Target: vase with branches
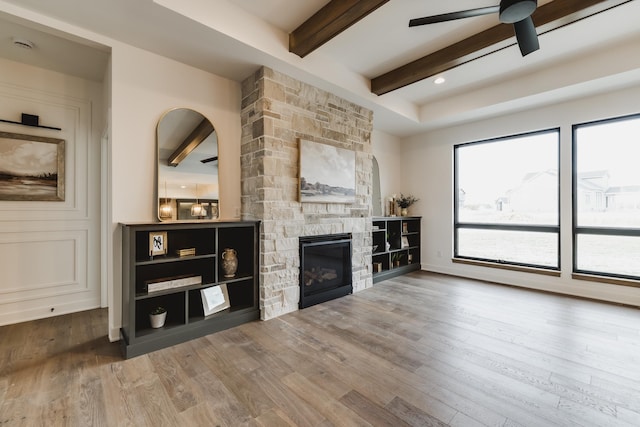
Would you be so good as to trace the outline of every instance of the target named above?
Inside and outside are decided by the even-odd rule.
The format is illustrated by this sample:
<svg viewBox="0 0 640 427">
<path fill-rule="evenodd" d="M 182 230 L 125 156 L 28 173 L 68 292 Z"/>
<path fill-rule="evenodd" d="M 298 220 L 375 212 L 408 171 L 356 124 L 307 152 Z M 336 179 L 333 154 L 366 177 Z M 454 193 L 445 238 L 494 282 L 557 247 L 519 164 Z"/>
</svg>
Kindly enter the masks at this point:
<svg viewBox="0 0 640 427">
<path fill-rule="evenodd" d="M 420 200 L 412 195 L 404 195 L 401 193 L 399 197 L 396 200 L 396 202 L 401 209 L 401 215 L 403 216 L 407 216 L 408 214 L 408 208 L 415 203 L 419 201 Z"/>
</svg>

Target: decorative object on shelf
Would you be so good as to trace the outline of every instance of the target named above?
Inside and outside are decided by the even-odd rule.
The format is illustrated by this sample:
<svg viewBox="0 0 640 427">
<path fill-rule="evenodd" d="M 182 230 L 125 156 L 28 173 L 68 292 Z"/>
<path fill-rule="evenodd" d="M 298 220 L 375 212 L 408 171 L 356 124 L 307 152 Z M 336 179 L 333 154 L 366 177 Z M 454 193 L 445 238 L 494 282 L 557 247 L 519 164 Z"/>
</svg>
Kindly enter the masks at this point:
<svg viewBox="0 0 640 427">
<path fill-rule="evenodd" d="M 0 200 L 27 201 L 65 201 L 65 140 L 61 139 L 36 136 L 4 132 L 0 132 L 0 151 L 3 161 L 2 173 L 0 177 Z"/>
<path fill-rule="evenodd" d="M 392 196 L 388 198 L 387 207 L 387 216 L 394 217 L 396 216 L 396 212 L 395 195 Z"/>
<path fill-rule="evenodd" d="M 408 216 L 408 208 L 415 203 L 419 201 L 419 199 L 414 197 L 415 196 L 409 195 L 405 196 L 401 193 L 399 198 L 395 201 L 401 209 L 401 216 Z"/>
<path fill-rule="evenodd" d="M 405 221 L 403 221 L 402 224 L 402 233 L 407 234 L 408 232 L 408 223 Z"/>
<path fill-rule="evenodd" d="M 386 250 L 387 252 L 391 250 L 392 249 L 398 249 L 400 244 L 398 237 L 398 231 L 394 228 L 393 231 L 387 232 L 386 235 Z"/>
<path fill-rule="evenodd" d="M 62 128 L 40 125 L 39 122 L 39 115 L 33 115 L 25 113 L 22 113 L 20 122 L 2 119 L 0 121 L 1 122 L 26 126 L 42 128 L 56 130 L 60 131 Z"/>
<path fill-rule="evenodd" d="M 229 278 L 235 277 L 235 274 L 237 270 L 238 264 L 237 253 L 235 249 L 229 248 L 225 248 L 221 256 L 222 258 L 222 268 L 224 273 L 224 277 Z"/>
<path fill-rule="evenodd" d="M 356 200 L 355 151 L 336 147 L 331 145 L 300 139 L 299 144 L 299 202 L 330 203 L 354 203 Z"/>
<path fill-rule="evenodd" d="M 230 307 L 228 292 L 226 284 L 223 284 L 207 288 L 201 290 L 201 294 L 204 314 L 206 316 L 219 312 Z"/>
<path fill-rule="evenodd" d="M 162 328 L 166 322 L 167 311 L 164 307 L 158 306 L 152 310 L 149 314 L 150 323 L 152 328 Z"/>
<path fill-rule="evenodd" d="M 198 285 L 202 283 L 202 276 L 196 276 L 185 275 L 181 276 L 178 276 L 154 280 L 150 280 L 145 282 L 147 292 L 151 293 L 163 290 L 178 288 L 187 286 Z"/>
<path fill-rule="evenodd" d="M 380 262 L 374 262 L 373 265 L 373 271 L 374 273 L 378 273 L 382 271 L 382 263 Z"/>
<path fill-rule="evenodd" d="M 372 253 L 375 253 L 378 247 L 378 245 L 373 245 L 372 248 Z"/>
<path fill-rule="evenodd" d="M 407 236 L 402 236 L 401 239 L 401 248 L 407 248 L 409 247 L 409 243 L 408 238 Z"/>
<path fill-rule="evenodd" d="M 413 254 L 409 253 L 408 256 L 408 258 L 407 263 L 410 264 L 412 263 L 413 259 Z"/>
<path fill-rule="evenodd" d="M 385 242 L 385 246 L 387 253 L 390 250 L 391 246 L 390 242 L 388 240 Z"/>
<path fill-rule="evenodd" d="M 168 242 L 167 232 L 149 232 L 149 253 L 150 257 L 167 254 L 167 250 Z"/>
<path fill-rule="evenodd" d="M 400 266 L 401 260 L 405 255 L 405 254 L 401 252 L 397 252 L 392 255 L 392 263 L 394 268 L 396 268 Z"/>
<path fill-rule="evenodd" d="M 176 251 L 176 254 L 180 257 L 191 256 L 195 256 L 196 254 L 196 249 L 194 248 L 183 248 L 185 249 L 180 249 Z"/>
</svg>

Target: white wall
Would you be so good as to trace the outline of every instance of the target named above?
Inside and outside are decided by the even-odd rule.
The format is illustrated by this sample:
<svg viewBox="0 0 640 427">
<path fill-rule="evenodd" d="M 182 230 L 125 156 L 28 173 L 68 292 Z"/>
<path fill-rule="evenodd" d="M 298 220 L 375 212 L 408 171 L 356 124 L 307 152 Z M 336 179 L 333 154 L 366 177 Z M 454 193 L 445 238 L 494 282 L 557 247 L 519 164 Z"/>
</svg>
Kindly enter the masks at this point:
<svg viewBox="0 0 640 427">
<path fill-rule="evenodd" d="M 451 260 L 453 253 L 453 148 L 455 144 L 543 129 L 561 127 L 561 165 L 571 165 L 571 125 L 579 123 L 640 112 L 638 101 L 640 94 L 640 85 L 615 92 L 587 98 L 439 130 L 403 140 L 401 144 L 402 152 L 403 177 L 409 190 L 422 200 L 416 205 L 414 213 L 423 216 L 422 229 L 422 268 L 426 270 L 539 289 L 635 305 L 640 305 L 640 289 L 630 287 L 575 280 L 571 278 L 572 261 L 571 246 L 571 170 L 565 166 L 561 171 L 561 263 L 562 277 L 554 277 L 460 264 L 454 264 Z"/>
<path fill-rule="evenodd" d="M 241 95 L 240 84 L 134 47 L 114 42 L 112 46 L 112 84 L 110 172 L 111 199 L 113 276 L 110 286 L 110 297 L 109 333 L 111 339 L 117 339 L 121 316 L 121 244 L 119 222 L 157 222 L 155 169 L 156 161 L 156 123 L 165 111 L 178 107 L 190 108 L 200 112 L 212 122 L 218 134 L 219 150 L 220 209 L 222 219 L 236 219 L 240 208 L 240 111 Z"/>
</svg>

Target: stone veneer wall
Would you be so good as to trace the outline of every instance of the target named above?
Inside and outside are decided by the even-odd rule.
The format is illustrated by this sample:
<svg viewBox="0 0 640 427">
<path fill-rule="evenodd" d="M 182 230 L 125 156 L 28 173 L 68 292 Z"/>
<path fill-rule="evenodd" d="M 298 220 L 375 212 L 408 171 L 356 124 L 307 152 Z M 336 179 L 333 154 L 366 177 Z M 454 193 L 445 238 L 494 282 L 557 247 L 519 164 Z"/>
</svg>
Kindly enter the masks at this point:
<svg viewBox="0 0 640 427">
<path fill-rule="evenodd" d="M 299 236 L 305 236 L 351 232 L 353 252 L 352 263 L 354 293 L 372 285 L 371 260 L 371 244 L 372 154 L 371 139 L 373 113 L 369 110 L 268 68 L 263 67 L 242 83 L 242 135 L 241 158 L 242 180 L 242 216 L 244 220 L 262 220 L 260 243 L 260 306 L 262 319 L 266 320 L 298 309 L 299 295 Z M 356 152 L 356 204 L 311 203 L 300 203 L 298 197 L 298 139 L 304 139 L 352 150 Z"/>
</svg>

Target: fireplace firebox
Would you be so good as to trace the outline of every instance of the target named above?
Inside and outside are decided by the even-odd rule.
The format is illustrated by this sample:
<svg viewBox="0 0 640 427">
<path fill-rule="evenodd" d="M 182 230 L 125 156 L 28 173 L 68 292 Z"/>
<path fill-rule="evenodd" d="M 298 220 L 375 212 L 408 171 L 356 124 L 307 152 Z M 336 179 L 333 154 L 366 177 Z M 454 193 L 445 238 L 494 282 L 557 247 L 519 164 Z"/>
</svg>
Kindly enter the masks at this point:
<svg viewBox="0 0 640 427">
<path fill-rule="evenodd" d="M 300 309 L 347 295 L 352 293 L 352 237 L 350 233 L 328 235 L 299 237 L 300 251 L 300 298 L 299 305 Z"/>
</svg>

